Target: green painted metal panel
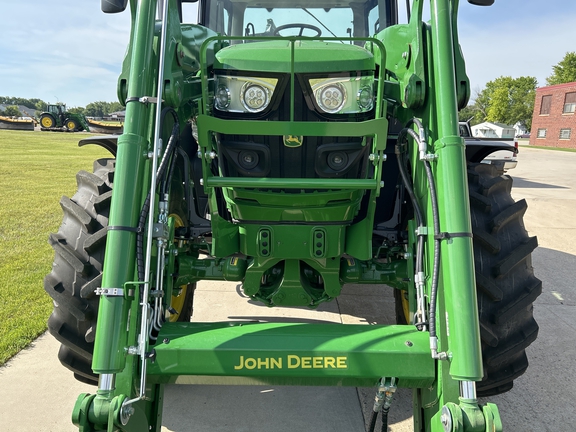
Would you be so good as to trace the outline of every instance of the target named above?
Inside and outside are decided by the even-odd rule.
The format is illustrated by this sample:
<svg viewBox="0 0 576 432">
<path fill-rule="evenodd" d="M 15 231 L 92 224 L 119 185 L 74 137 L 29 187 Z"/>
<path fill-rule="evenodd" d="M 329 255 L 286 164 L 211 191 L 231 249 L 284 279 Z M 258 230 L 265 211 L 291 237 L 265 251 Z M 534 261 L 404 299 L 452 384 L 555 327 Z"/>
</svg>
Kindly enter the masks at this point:
<svg viewBox="0 0 576 432">
<path fill-rule="evenodd" d="M 322 226 L 320 222 L 318 225 L 271 225 L 245 224 L 240 228 L 241 252 L 249 256 L 258 257 L 266 257 L 270 256 L 279 259 L 297 259 L 335 257 L 339 257 L 343 251 L 342 249 L 345 229 L 343 225 L 334 225 Z M 266 238 L 262 239 L 259 234 L 265 232 Z"/>
<path fill-rule="evenodd" d="M 388 122 L 386 118 L 378 118 L 360 122 L 348 123 L 344 117 L 342 121 L 324 122 L 276 121 L 220 119 L 202 114 L 198 116 L 197 122 L 200 138 L 200 146 L 205 147 L 211 142 L 210 133 L 215 132 L 243 135 L 257 135 L 282 136 L 286 135 L 299 136 L 343 136 L 358 137 L 371 136 L 380 137 L 384 149 L 388 128 Z"/>
<path fill-rule="evenodd" d="M 272 178 L 260 177 L 262 178 L 234 177 L 211 177 L 205 182 L 205 186 L 210 187 L 228 187 L 251 188 L 303 189 L 376 189 L 378 185 L 377 181 L 373 179 L 310 179 Z"/>
<path fill-rule="evenodd" d="M 225 195 L 226 200 L 230 205 L 232 216 L 239 221 L 248 221 L 253 222 L 257 221 L 300 222 L 311 222 L 326 223 L 339 222 L 343 223 L 352 221 L 359 209 L 362 197 L 364 194 L 363 190 L 352 190 L 346 189 L 342 190 L 304 191 L 297 193 L 293 190 L 288 194 L 284 190 L 287 185 L 285 179 L 280 179 L 284 184 L 281 190 L 274 192 L 240 188 L 227 189 Z M 329 179 L 325 179 L 325 183 L 332 189 L 337 186 Z M 218 178 L 209 179 L 208 185 L 213 185 Z M 371 187 L 377 187 L 373 181 Z M 303 181 L 299 179 L 295 184 Z"/>
<path fill-rule="evenodd" d="M 234 44 L 219 51 L 216 56 L 215 68 L 276 73 L 280 72 L 291 73 L 291 66 L 292 46 L 294 46 L 294 73 L 324 73 L 348 71 L 369 71 L 375 69 L 374 55 L 362 47 L 342 43 L 340 39 L 336 41 L 300 40 L 293 42 L 293 38 L 283 38 L 278 40 L 264 41 L 252 38 L 253 43 L 239 44 Z"/>
<path fill-rule="evenodd" d="M 172 323 L 164 326 L 159 335 L 159 342 L 155 347 L 155 362 L 149 365 L 149 375 L 158 381 L 175 382 L 182 375 L 247 377 L 259 379 L 282 378 L 288 384 L 292 378 L 296 383 L 309 378 L 320 378 L 335 385 L 356 385 L 353 380 L 371 380 L 375 382 L 382 376 L 398 377 L 400 386 L 409 387 L 413 384 L 424 385 L 432 383 L 435 374 L 434 363 L 429 354 L 428 333 L 418 332 L 413 326 L 376 326 L 331 324 L 277 323 Z"/>
</svg>

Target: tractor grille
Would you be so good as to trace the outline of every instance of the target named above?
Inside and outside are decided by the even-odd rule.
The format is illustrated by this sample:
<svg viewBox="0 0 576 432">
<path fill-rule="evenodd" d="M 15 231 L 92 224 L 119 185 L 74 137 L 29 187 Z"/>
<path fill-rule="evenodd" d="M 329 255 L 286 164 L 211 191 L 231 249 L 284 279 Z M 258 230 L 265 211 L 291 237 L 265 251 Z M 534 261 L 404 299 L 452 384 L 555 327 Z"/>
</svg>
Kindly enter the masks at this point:
<svg viewBox="0 0 576 432">
<path fill-rule="evenodd" d="M 365 178 L 369 152 L 371 147 L 371 137 L 363 146 L 361 137 L 332 137 L 310 136 L 303 137 L 300 145 L 290 147 L 285 145 L 283 136 L 240 135 L 219 134 L 217 138 L 220 169 L 225 177 L 313 178 Z M 310 122 L 342 121 L 343 117 L 355 122 L 372 118 L 373 113 L 365 113 L 361 115 L 324 117 L 312 110 L 306 102 L 305 95 L 299 80 L 295 78 L 295 111 L 294 120 Z M 278 108 L 270 112 L 267 116 L 261 117 L 261 121 L 290 121 L 290 86 L 286 85 L 278 104 Z M 214 115 L 223 118 L 231 118 L 215 111 Z"/>
</svg>

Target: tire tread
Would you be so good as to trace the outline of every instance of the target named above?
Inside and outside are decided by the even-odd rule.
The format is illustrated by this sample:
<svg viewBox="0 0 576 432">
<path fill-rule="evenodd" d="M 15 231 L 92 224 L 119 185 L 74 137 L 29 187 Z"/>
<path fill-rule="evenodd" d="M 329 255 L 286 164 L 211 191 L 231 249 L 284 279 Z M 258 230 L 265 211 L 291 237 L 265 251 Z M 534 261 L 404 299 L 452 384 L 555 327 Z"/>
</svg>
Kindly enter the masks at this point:
<svg viewBox="0 0 576 432">
<path fill-rule="evenodd" d="M 538 336 L 538 326 L 533 317 L 533 303 L 542 291 L 542 282 L 534 276 L 531 261 L 531 254 L 538 245 L 536 237 L 529 237 L 523 223 L 523 217 L 527 209 L 526 200 L 514 201 L 511 195 L 513 179 L 487 164 L 469 164 L 468 173 L 474 243 L 475 267 L 484 371 L 484 379 L 477 383 L 478 396 L 488 396 L 500 394 L 513 388 L 513 381 L 526 371 L 528 362 L 525 350 Z"/>
</svg>

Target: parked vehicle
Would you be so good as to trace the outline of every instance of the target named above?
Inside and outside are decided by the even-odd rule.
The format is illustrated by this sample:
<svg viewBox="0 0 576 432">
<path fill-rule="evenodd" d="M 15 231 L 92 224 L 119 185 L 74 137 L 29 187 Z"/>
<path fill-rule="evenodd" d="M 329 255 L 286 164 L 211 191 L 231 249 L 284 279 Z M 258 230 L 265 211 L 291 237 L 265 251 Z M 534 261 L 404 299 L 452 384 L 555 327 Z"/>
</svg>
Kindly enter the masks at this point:
<svg viewBox="0 0 576 432">
<path fill-rule="evenodd" d="M 55 105 L 48 105 L 47 111 L 41 113 L 40 118 L 40 125 L 42 130 L 53 131 L 63 131 L 74 132 L 83 130 L 88 131 L 90 130 L 86 119 L 83 115 L 70 112 L 66 110 L 66 105 L 62 104 L 57 104 Z"/>
<path fill-rule="evenodd" d="M 183 1 L 132 0 L 130 43 L 118 85 L 119 100 L 127 104 L 123 135 L 85 139 L 79 145 L 98 144 L 110 151 L 110 158 L 96 160 L 93 173 L 78 172 L 78 193 L 60 201 L 65 215 L 59 231 L 49 237 L 56 256 L 44 286 L 56 304 L 47 326 L 62 345 L 58 358 L 81 380 L 98 386 L 93 395 L 80 394 L 71 417 L 80 430 L 160 431 L 164 384 L 177 383 L 375 386 L 376 400 L 370 428 L 381 410 L 384 424 L 396 387 L 413 388 L 415 431 L 502 431 L 498 408 L 489 402 L 480 407 L 478 397 L 505 393 L 528 366 L 525 350 L 539 332 L 530 306 L 542 289 L 530 262 L 537 238 L 528 236 L 522 222 L 527 203 L 511 198 L 511 178 L 481 161 L 496 148 L 491 142 L 475 141 L 467 146 L 458 131 L 457 112 L 471 96 L 455 27 L 458 1 L 430 0 L 430 22 L 423 22 L 423 0 L 412 1 L 408 24 L 399 24 L 396 0 L 314 0 L 305 7 L 288 0 L 198 0 L 199 24 L 181 23 Z M 345 283 L 394 287 L 397 325 L 345 325 L 310 323 L 190 322 L 195 286 L 202 280 L 237 281 L 246 296 L 269 307 L 315 307 L 338 296 Z M 102 0 L 102 9 L 107 13 L 123 12 L 128 0 Z M 490 5 L 493 0 L 469 0 L 473 4 Z"/>
<path fill-rule="evenodd" d="M 478 138 L 472 136 L 470 125 L 468 122 L 459 122 L 460 136 L 465 139 L 467 156 L 469 161 L 474 153 L 477 160 L 481 156 L 480 162 L 491 165 L 504 172 L 517 167 L 517 157 L 519 149 L 517 139 L 512 139 L 508 140 L 504 139 Z"/>
</svg>

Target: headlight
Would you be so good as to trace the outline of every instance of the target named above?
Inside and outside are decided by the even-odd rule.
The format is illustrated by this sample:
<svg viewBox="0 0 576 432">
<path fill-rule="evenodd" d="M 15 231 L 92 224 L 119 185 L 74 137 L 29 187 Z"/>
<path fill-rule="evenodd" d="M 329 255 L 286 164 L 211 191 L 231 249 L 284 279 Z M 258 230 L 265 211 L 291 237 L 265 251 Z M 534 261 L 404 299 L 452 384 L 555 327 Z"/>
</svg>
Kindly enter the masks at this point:
<svg viewBox="0 0 576 432">
<path fill-rule="evenodd" d="M 220 111 L 240 113 L 257 113 L 265 110 L 269 105 L 278 80 L 274 78 L 263 78 L 217 75 L 215 82 L 214 107 Z"/>
<path fill-rule="evenodd" d="M 315 95 L 317 102 L 322 110 L 328 113 L 335 113 L 339 111 L 345 103 L 347 99 L 347 94 L 345 88 L 339 83 L 335 83 L 331 84 L 328 84 L 317 89 Z"/>
<path fill-rule="evenodd" d="M 214 102 L 217 109 L 222 110 L 226 110 L 230 106 L 231 98 L 230 91 L 225 85 L 221 84 L 217 88 L 215 94 L 215 98 Z"/>
<path fill-rule="evenodd" d="M 363 76 L 359 77 L 318 78 L 308 80 L 317 105 L 320 110 L 326 113 L 333 114 L 346 114 L 364 112 L 370 111 L 374 105 L 374 80 L 373 76 Z"/>
<path fill-rule="evenodd" d="M 269 103 L 270 99 L 270 92 L 267 88 L 262 85 L 251 82 L 246 82 L 243 86 L 241 92 L 241 100 L 243 105 L 248 111 L 253 112 L 257 112 L 261 111 L 267 107 Z"/>
</svg>

